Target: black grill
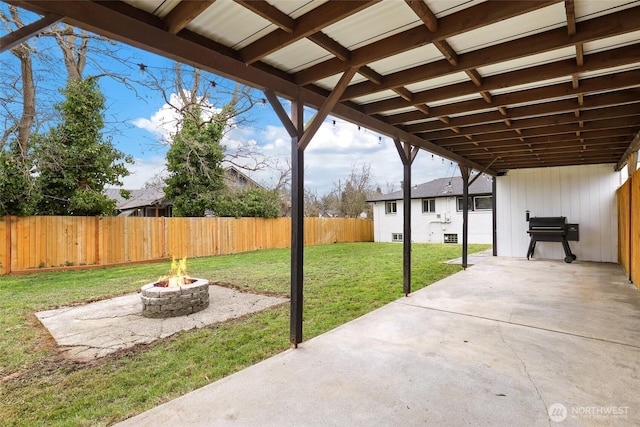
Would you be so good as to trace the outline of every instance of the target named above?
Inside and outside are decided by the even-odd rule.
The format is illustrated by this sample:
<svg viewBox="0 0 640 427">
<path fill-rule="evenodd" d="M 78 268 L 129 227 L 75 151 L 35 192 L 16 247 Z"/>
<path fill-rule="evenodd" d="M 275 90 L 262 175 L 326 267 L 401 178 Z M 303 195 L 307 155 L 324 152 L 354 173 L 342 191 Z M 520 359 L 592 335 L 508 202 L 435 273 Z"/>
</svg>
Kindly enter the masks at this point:
<svg viewBox="0 0 640 427">
<path fill-rule="evenodd" d="M 564 262 L 570 263 L 577 258 L 571 251 L 568 241 L 579 241 L 579 224 L 568 224 L 565 217 L 531 217 L 529 220 L 529 229 L 527 232 L 531 238 L 527 254 L 527 259 L 533 256 L 535 248 L 537 242 L 561 242 L 563 246 L 565 254 Z"/>
</svg>

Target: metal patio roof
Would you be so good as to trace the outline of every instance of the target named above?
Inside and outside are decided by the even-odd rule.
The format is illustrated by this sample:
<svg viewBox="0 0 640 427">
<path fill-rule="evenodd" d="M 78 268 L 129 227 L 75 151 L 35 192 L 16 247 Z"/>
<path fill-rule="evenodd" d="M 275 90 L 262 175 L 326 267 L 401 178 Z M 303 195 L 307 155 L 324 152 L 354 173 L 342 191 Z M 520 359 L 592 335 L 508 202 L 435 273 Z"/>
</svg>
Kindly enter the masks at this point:
<svg viewBox="0 0 640 427">
<path fill-rule="evenodd" d="M 4 0 L 9 3 L 46 15 L 42 22 L 60 17 L 66 22 L 112 38 L 196 66 L 261 89 L 269 89 L 288 100 L 301 95 L 306 105 L 319 109 L 347 69 L 358 69 L 331 114 L 489 174 L 519 168 L 605 163 L 623 167 L 628 153 L 638 150 L 640 125 L 640 0 L 493 1 L 457 0 L 310 1 L 306 0 L 232 1 L 131 0 L 121 1 L 60 1 Z M 14 38 L 28 36 L 26 30 Z"/>
</svg>

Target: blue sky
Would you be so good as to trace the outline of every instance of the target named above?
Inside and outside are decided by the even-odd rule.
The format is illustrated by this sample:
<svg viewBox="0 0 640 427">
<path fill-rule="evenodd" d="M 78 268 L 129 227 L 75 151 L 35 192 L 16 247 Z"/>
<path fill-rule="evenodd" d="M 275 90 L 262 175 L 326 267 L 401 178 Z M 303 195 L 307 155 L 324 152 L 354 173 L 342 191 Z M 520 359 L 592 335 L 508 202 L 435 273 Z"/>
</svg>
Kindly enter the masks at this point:
<svg viewBox="0 0 640 427">
<path fill-rule="evenodd" d="M 402 165 L 392 139 L 366 129 L 330 116 L 321 127 L 305 152 L 305 188 L 320 195 L 329 193 L 338 181 L 346 179 L 354 166 L 370 165 L 372 184 L 379 187 L 385 192 L 391 188 L 399 189 L 403 174 Z M 159 141 L 163 130 L 158 118 L 165 103 L 159 92 L 136 86 L 136 91 L 127 88 L 120 82 L 110 78 L 100 78 L 100 84 L 106 99 L 105 118 L 108 125 L 105 133 L 110 136 L 115 146 L 126 154 L 133 156 L 135 164 L 130 167 L 131 175 L 123 179 L 124 186 L 131 189 L 143 187 L 146 181 L 164 170 L 165 155 L 167 147 Z M 290 139 L 268 103 L 254 108 L 249 113 L 247 124 L 228 133 L 223 142 L 230 148 L 240 144 L 252 144 L 254 148 L 271 159 L 288 159 L 290 155 Z M 172 61 L 138 49 L 123 45 L 118 46 L 118 61 L 101 57 L 89 64 L 86 74 L 99 73 L 98 67 L 102 67 L 133 80 L 143 80 L 147 77 L 140 69 L 139 64 L 144 64 L 148 73 L 158 74 L 171 71 L 175 65 Z M 413 164 L 413 183 L 417 184 L 437 178 L 459 175 L 458 165 L 421 150 Z M 273 171 L 267 170 L 248 174 L 265 186 L 274 185 L 276 175 Z M 46 70 L 41 69 L 43 84 L 63 86 L 63 73 L 57 78 Z M 234 86 L 233 82 L 216 77 L 217 89 L 229 90 Z M 2 62 L 11 61 L 13 56 L 6 51 L 2 56 Z M 30 42 L 46 48 L 46 41 L 39 39 Z M 56 54 L 57 46 L 49 47 L 52 56 Z M 256 90 L 255 96 L 262 99 L 262 94 Z M 309 109 L 309 116 L 314 112 Z"/>
</svg>

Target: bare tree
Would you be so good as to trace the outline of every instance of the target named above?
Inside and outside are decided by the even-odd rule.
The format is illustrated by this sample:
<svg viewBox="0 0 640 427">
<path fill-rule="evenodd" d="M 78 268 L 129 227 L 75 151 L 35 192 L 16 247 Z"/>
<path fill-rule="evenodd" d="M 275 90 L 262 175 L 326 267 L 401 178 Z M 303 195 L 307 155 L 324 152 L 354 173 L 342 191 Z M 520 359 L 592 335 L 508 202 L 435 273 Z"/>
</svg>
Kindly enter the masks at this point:
<svg viewBox="0 0 640 427">
<path fill-rule="evenodd" d="M 290 212 L 291 206 L 291 174 L 292 168 L 290 160 L 276 159 L 268 162 L 268 168 L 276 172 L 276 181 L 272 188 L 278 195 L 280 210 L 282 216 L 286 216 Z"/>
<path fill-rule="evenodd" d="M 33 76 L 33 63 L 32 59 L 33 49 L 27 43 L 23 43 L 11 49 L 11 53 L 20 61 L 20 73 L 21 81 L 19 85 L 17 79 L 13 80 L 11 86 L 15 92 L 20 92 L 22 100 L 22 110 L 18 117 L 14 117 L 10 110 L 6 110 L 9 117 L 5 116 L 5 126 L 0 143 L 0 148 L 4 147 L 9 137 L 15 133 L 17 142 L 23 162 L 27 160 L 28 144 L 36 114 L 35 105 L 35 86 Z M 0 14 L 3 23 L 5 28 L 11 31 L 12 25 L 18 28 L 24 26 L 16 6 L 9 6 L 9 16 L 4 14 Z"/>
<path fill-rule="evenodd" d="M 158 75 L 148 72 L 149 85 L 161 94 L 166 105 L 177 114 L 169 119 L 173 121 L 162 124 L 174 128 L 176 133 L 181 129 L 184 119 L 199 123 L 203 126 L 216 122 L 223 124 L 223 134 L 227 135 L 232 131 L 249 124 L 250 120 L 247 113 L 255 106 L 263 103 L 263 99 L 254 97 L 252 88 L 236 83 L 230 89 L 219 83 L 217 77 L 200 69 L 188 67 L 183 64 L 176 62 L 172 74 L 162 73 Z M 235 144 L 225 147 L 225 163 L 246 171 L 257 171 L 269 167 L 269 161 L 258 151 L 256 146 L 249 144 Z M 171 136 L 168 140 L 159 142 L 163 144 L 171 143 Z"/>
<path fill-rule="evenodd" d="M 339 197 L 339 207 L 341 215 L 347 217 L 357 217 L 364 213 L 368 216 L 370 215 L 370 206 L 365 202 L 373 192 L 371 186 L 371 182 L 370 164 L 353 164 L 350 174 L 344 182 L 340 180 L 335 187 L 334 192 Z"/>
<path fill-rule="evenodd" d="M 81 80 L 90 60 L 97 74 L 92 77 L 107 76 L 117 80 L 137 94 L 136 87 L 143 83 L 121 73 L 114 73 L 104 68 L 104 62 L 127 62 L 119 55 L 120 47 L 107 38 L 76 29 L 66 24 L 58 24 L 42 31 L 34 40 L 50 39 L 55 41 L 62 55 L 63 61 L 47 47 L 36 47 L 37 42 L 26 41 L 11 49 L 13 56 L 18 59 L 19 68 L 12 62 L 3 60 L 1 64 L 0 93 L 3 101 L 0 113 L 4 126 L 0 136 L 0 148 L 4 147 L 11 138 L 15 138 L 20 148 L 22 156 L 26 158 L 31 142 L 31 134 L 39 132 L 40 127 L 54 118 L 53 105 L 60 100 L 58 90 L 66 85 L 69 80 Z M 8 32 L 24 27 L 25 23 L 16 6 L 6 5 L 0 12 L 0 24 Z M 39 72 L 34 64 L 35 59 L 45 71 Z M 61 61 L 64 66 L 64 77 L 59 74 Z M 105 55 L 111 61 L 104 61 Z M 101 59 L 92 60 L 93 56 Z"/>
</svg>

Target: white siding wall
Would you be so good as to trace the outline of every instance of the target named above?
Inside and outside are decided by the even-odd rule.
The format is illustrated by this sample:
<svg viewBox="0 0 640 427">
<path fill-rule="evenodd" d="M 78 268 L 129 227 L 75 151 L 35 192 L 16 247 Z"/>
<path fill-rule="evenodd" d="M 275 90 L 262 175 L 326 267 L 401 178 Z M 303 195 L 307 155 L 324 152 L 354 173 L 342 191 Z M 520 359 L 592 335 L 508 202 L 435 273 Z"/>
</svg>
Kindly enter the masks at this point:
<svg viewBox="0 0 640 427">
<path fill-rule="evenodd" d="M 607 164 L 515 170 L 509 171 L 507 176 L 497 177 L 497 248 L 499 256 L 525 257 L 529 243 L 528 224 L 525 220 L 525 213 L 528 209 L 532 216 L 566 216 L 569 223 L 578 223 L 580 227 L 580 242 L 568 242 L 579 261 L 617 262 L 617 220 L 615 192 L 621 183 L 621 174 L 614 171 L 613 165 Z M 562 244 L 554 242 L 540 242 L 536 245 L 535 258 L 564 259 Z"/>
<path fill-rule="evenodd" d="M 462 243 L 462 212 L 456 212 L 456 197 L 442 197 L 436 199 L 436 213 L 422 213 L 422 200 L 416 199 L 412 201 L 412 241 L 418 243 L 443 243 L 444 234 L 458 234 L 458 243 Z M 376 242 L 392 242 L 392 233 L 403 233 L 403 202 L 399 200 L 397 204 L 397 214 L 385 214 L 385 202 L 376 202 L 373 207 L 374 219 L 374 238 Z M 469 243 L 492 243 L 492 214 L 490 210 L 483 211 L 469 211 Z"/>
</svg>

